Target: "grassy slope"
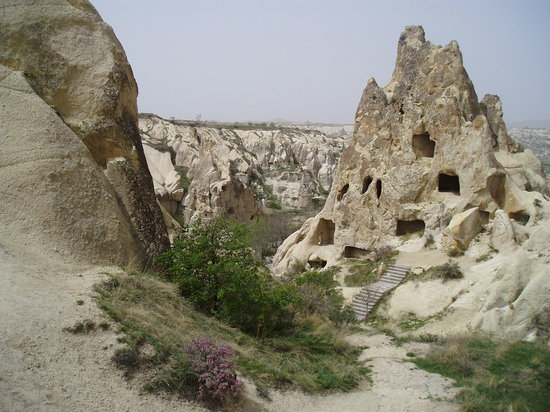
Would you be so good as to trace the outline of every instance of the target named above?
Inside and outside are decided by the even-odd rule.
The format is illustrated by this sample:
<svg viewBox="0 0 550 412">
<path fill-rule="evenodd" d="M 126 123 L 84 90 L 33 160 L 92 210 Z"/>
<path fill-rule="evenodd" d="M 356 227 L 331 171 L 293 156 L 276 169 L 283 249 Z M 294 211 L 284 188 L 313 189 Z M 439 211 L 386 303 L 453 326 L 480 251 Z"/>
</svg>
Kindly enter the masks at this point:
<svg viewBox="0 0 550 412">
<path fill-rule="evenodd" d="M 457 337 L 449 340 L 425 358 L 414 360 L 417 366 L 428 371 L 450 377 L 456 380 L 458 386 L 466 387 L 460 395 L 463 411 L 547 411 L 550 398 L 550 347 L 543 345 L 538 345 L 526 342 L 502 343 L 493 342 L 487 337 L 473 335 L 466 337 Z"/>
<path fill-rule="evenodd" d="M 357 363 L 358 350 L 350 347 L 333 330 L 329 330 L 322 322 L 311 321 L 290 336 L 280 336 L 260 341 L 227 326 L 195 310 L 180 297 L 176 286 L 146 274 L 117 274 L 111 280 L 95 288 L 100 295 L 99 304 L 112 318 L 123 326 L 123 330 L 130 336 L 138 336 L 155 347 L 156 351 L 167 359 L 166 365 L 173 364 L 175 360 L 183 357 L 183 349 L 194 336 L 207 337 L 219 342 L 225 342 L 234 347 L 236 354 L 236 368 L 242 374 L 251 378 L 258 384 L 282 387 L 297 387 L 307 391 L 338 390 L 349 390 L 356 386 L 368 370 Z"/>
</svg>

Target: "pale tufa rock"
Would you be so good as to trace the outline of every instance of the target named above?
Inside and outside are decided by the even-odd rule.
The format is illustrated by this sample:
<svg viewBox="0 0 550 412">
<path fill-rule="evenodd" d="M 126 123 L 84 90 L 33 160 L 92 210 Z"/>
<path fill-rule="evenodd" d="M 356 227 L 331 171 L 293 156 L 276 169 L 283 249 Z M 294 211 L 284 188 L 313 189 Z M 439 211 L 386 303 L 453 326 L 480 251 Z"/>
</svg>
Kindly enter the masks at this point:
<svg viewBox="0 0 550 412">
<path fill-rule="evenodd" d="M 38 0 L 30 2 L 6 2 L 1 5 L 2 21 L 0 28 L 0 64 L 6 67 L 3 78 L 16 72 L 25 77 L 17 80 L 18 88 L 25 81 L 26 94 L 15 94 L 4 84 L 6 100 L 2 100 L 7 108 L 9 100 L 20 109 L 18 113 L 2 109 L 2 121 L 11 124 L 11 134 L 6 139 L 12 139 L 28 152 L 26 162 L 27 175 L 43 177 L 43 187 L 49 187 L 51 192 L 46 194 L 28 181 L 7 191 L 7 195 L 33 200 L 6 205 L 5 216 L 19 216 L 20 225 L 32 217 L 38 225 L 21 231 L 29 246 L 44 235 L 48 241 L 35 245 L 39 249 L 47 249 L 49 244 L 57 244 L 77 261 L 111 264 L 145 264 L 169 245 L 165 224 L 155 198 L 137 127 L 137 87 L 123 49 L 113 32 L 87 0 Z M 97 209 L 105 208 L 105 217 L 98 216 L 96 225 L 86 224 L 85 209 L 91 213 L 87 216 L 102 215 L 99 211 L 87 210 L 92 206 Z M 11 166 L 20 150 L 17 146 L 2 154 Z M 43 176 L 45 163 L 50 163 L 51 176 L 56 176 L 54 186 Z M 89 158 L 95 161 L 94 174 L 106 172 L 102 179 L 92 178 Z M 39 140 L 44 153 L 52 152 L 48 159 L 32 149 Z M 39 232 L 40 221 L 48 221 L 46 233 Z M 57 197 L 58 203 L 46 201 L 45 197 Z M 98 191 L 109 194 L 112 199 L 108 201 Z M 98 251 L 87 250 L 93 243 Z M 44 120 L 41 132 L 38 119 Z M 81 238 L 71 245 L 74 236 Z M 62 174 L 58 173 L 60 167 L 67 171 Z M 41 113 L 32 119 L 34 111 Z M 54 215 L 66 218 L 50 219 Z M 72 141 L 76 138 L 83 147 Z M 43 205 L 37 211 L 34 205 Z M 86 148 L 86 157 L 81 151 Z"/>
<path fill-rule="evenodd" d="M 492 247 L 500 252 L 508 252 L 515 249 L 517 247 L 516 234 L 512 223 L 508 215 L 504 211 L 499 209 L 495 213 L 495 217 L 492 224 L 491 239 L 490 239 Z"/>
<path fill-rule="evenodd" d="M 458 213 L 453 216 L 448 226 L 444 231 L 443 234 L 451 237 L 453 242 L 461 249 L 467 249 L 471 241 L 480 232 L 482 227 L 480 218 L 479 209 L 476 207 L 467 210 L 461 213 Z"/>
<path fill-rule="evenodd" d="M 546 202 L 542 196 L 549 191 L 539 161 L 509 137 L 502 119 L 501 103 L 497 96 L 488 96 L 480 103 L 464 67 L 458 44 L 454 41 L 443 47 L 426 42 L 422 27 L 410 26 L 405 29 L 399 40 L 396 66 L 392 78 L 386 87 L 380 88 L 374 79 L 370 79 L 357 108 L 354 134 L 351 142 L 342 154 L 326 204 L 320 213 L 281 245 L 274 259 L 273 268 L 276 274 L 284 274 L 297 260 L 308 261 L 313 254 L 327 256 L 327 264 L 359 254 L 366 255 L 386 246 L 397 247 L 404 242 L 402 235 L 416 232 L 436 239 L 436 246 L 441 246 L 442 234 L 455 215 L 476 207 L 483 224 L 493 217 L 498 208 L 513 216 L 538 213 L 533 206 L 535 200 Z M 309 240 L 320 225 L 333 227 L 334 236 L 321 250 Z"/>
<path fill-rule="evenodd" d="M 197 217 L 209 218 L 227 213 L 230 217 L 247 222 L 262 214 L 274 209 L 297 210 L 309 213 L 318 211 L 331 185 L 338 158 L 346 142 L 345 138 L 329 137 L 316 130 L 300 129 L 263 124 L 226 124 L 209 122 L 169 121 L 154 115 L 142 114 L 140 118 L 140 127 L 146 157 L 152 171 L 156 194 L 163 206 L 174 216 L 183 214 L 187 222 Z M 180 178 L 188 181 L 188 186 L 178 192 Z"/>
</svg>

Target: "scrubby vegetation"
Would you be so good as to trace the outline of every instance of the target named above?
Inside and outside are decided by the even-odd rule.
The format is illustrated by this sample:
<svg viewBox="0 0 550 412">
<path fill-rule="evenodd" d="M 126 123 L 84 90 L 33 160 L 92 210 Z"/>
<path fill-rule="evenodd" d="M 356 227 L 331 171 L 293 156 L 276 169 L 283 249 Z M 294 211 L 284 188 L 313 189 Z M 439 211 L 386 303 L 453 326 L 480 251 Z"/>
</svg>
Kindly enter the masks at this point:
<svg viewBox="0 0 550 412">
<path fill-rule="evenodd" d="M 525 342 L 503 343 L 494 342 L 486 336 L 474 335 L 448 339 L 425 358 L 415 359 L 414 363 L 423 369 L 455 379 L 457 385 L 465 388 L 459 396 L 463 411 L 548 411 L 548 399 L 550 399 L 550 349 L 546 346 Z"/>
<path fill-rule="evenodd" d="M 100 306 L 121 324 L 126 335 L 127 353 L 118 353 L 120 367 L 132 371 L 126 376 L 133 376 L 136 366 L 148 369 L 146 388 L 172 390 L 193 398 L 201 388 L 201 373 L 189 358 L 189 345 L 207 337 L 218 345 L 230 345 L 234 354 L 235 369 L 241 374 L 249 377 L 261 386 L 294 387 L 309 391 L 350 390 L 360 382 L 368 370 L 357 363 L 358 350 L 348 345 L 343 339 L 347 326 L 354 318 L 350 309 L 343 307 L 343 299 L 331 272 L 309 272 L 294 275 L 283 281 L 274 280 L 255 258 L 250 245 L 250 234 L 243 225 L 219 219 L 208 223 L 197 221 L 193 226 L 184 228 L 182 236 L 175 241 L 172 249 L 158 258 L 164 269 L 162 275 L 137 273 L 113 275 L 110 279 L 97 287 L 100 297 Z M 154 355 L 143 353 L 144 344 L 154 347 Z M 233 380 L 227 387 L 235 389 Z"/>
<path fill-rule="evenodd" d="M 138 363 L 146 368 L 155 368 L 147 384 L 148 388 L 173 390 L 194 397 L 196 393 L 191 384 L 189 364 L 183 351 L 194 337 L 208 337 L 217 342 L 225 342 L 235 349 L 235 366 L 238 372 L 253 379 L 257 384 L 274 387 L 296 387 L 308 391 L 337 390 L 349 390 L 357 385 L 368 370 L 357 363 L 358 350 L 345 343 L 343 339 L 345 329 L 339 328 L 318 314 L 296 317 L 291 328 L 274 336 L 259 339 L 227 326 L 213 318 L 195 310 L 189 302 L 181 297 L 176 285 L 162 280 L 155 276 L 141 273 L 111 275 L 112 279 L 98 285 L 99 305 L 119 324 L 126 335 L 125 342 L 137 351 L 146 344 L 152 345 L 157 353 L 153 358 L 149 355 L 138 356 Z"/>
</svg>

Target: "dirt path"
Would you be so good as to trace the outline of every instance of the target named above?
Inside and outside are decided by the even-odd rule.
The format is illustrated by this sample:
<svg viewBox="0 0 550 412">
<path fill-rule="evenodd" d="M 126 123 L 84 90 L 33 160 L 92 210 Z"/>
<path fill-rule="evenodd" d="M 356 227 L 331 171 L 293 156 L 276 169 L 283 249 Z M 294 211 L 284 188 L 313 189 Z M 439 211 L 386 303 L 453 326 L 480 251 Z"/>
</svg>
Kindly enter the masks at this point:
<svg viewBox="0 0 550 412">
<path fill-rule="evenodd" d="M 97 269 L 84 273 L 61 274 L 18 262 L 0 249 L 0 412 L 29 411 L 196 411 L 206 410 L 165 394 L 157 395 L 142 392 L 122 378 L 121 373 L 112 366 L 110 359 L 117 344 L 115 331 L 99 328 L 87 334 L 71 334 L 63 329 L 85 319 L 100 323 L 105 318 L 92 299 L 92 285 L 105 277 L 105 272 L 115 269 Z M 425 348 L 420 344 L 411 344 L 396 348 L 385 335 L 356 335 L 349 338 L 353 344 L 370 346 L 362 355 L 362 360 L 373 358 L 367 363 L 372 369 L 373 384 L 351 393 L 322 396 L 312 396 L 297 392 L 271 392 L 271 403 L 258 398 L 253 388 L 249 387 L 250 401 L 239 409 L 245 411 L 380 411 L 451 411 L 457 407 L 449 402 L 434 399 L 449 399 L 456 391 L 445 378 L 416 369 L 412 363 L 402 361 L 410 350 L 420 356 Z"/>
<path fill-rule="evenodd" d="M 87 334 L 72 334 L 62 330 L 86 318 L 100 323 L 102 315 L 91 298 L 93 284 L 103 277 L 98 270 L 81 274 L 60 274 L 17 262 L 0 249 L 0 411 L 172 411 L 195 411 L 203 410 L 175 399 L 163 398 L 149 394 L 141 394 L 138 389 L 130 387 L 109 361 L 117 342 L 114 331 L 99 329 Z M 76 304 L 77 300 L 84 300 L 82 305 Z"/>
</svg>

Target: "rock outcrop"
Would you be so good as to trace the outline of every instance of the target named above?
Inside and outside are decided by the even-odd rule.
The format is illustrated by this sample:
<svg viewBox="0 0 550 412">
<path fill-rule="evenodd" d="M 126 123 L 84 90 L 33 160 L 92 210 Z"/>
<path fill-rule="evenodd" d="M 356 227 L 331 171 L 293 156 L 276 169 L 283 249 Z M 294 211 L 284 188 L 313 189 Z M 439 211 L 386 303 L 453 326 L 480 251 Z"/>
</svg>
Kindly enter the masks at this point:
<svg viewBox="0 0 550 412">
<path fill-rule="evenodd" d="M 314 214 L 319 211 L 331 186 L 334 172 L 340 154 L 346 142 L 345 138 L 328 136 L 316 130 L 306 130 L 263 124 L 227 124 L 207 122 L 169 121 L 153 115 L 141 115 L 139 123 L 146 155 L 153 177 L 156 193 L 161 203 L 174 216 L 181 214 L 188 221 L 197 216 L 208 218 L 226 213 L 240 221 L 248 221 L 268 210 L 295 210 Z"/>
<path fill-rule="evenodd" d="M 144 155 L 137 124 L 137 87 L 123 49 L 112 31 L 87 0 L 38 0 L 30 2 L 10 1 L 1 3 L 0 50 L 0 74 L 2 111 L 0 115 L 3 148 L 0 154 L 0 178 L 2 182 L 0 245 L 12 253 L 55 264 L 75 263 L 90 264 L 139 264 L 147 261 L 168 246 L 166 227 L 154 195 L 152 181 Z"/>
<path fill-rule="evenodd" d="M 527 226 L 536 224 L 542 217 L 540 205 L 548 191 L 540 163 L 530 150 L 525 150 L 510 138 L 503 121 L 501 103 L 497 96 L 488 95 L 480 102 L 464 68 L 458 44 L 454 41 L 443 47 L 426 42 L 422 27 L 410 26 L 405 29 L 399 40 L 396 66 L 391 80 L 385 88 L 379 87 L 374 79 L 369 80 L 359 103 L 352 141 L 342 154 L 331 191 L 323 210 L 283 243 L 274 259 L 274 271 L 282 274 L 296 261 L 320 261 L 333 264 L 343 257 L 366 255 L 386 246 L 399 247 L 409 233 L 417 233 L 426 239 L 433 238 L 438 247 L 465 249 L 481 223 L 488 223 L 499 209 L 515 220 L 530 219 Z M 451 221 L 458 222 L 453 216 L 474 209 L 467 223 L 447 229 Z M 445 238 L 451 242 L 441 242 L 445 228 L 453 235 Z"/>
</svg>

